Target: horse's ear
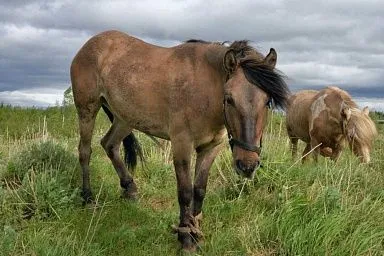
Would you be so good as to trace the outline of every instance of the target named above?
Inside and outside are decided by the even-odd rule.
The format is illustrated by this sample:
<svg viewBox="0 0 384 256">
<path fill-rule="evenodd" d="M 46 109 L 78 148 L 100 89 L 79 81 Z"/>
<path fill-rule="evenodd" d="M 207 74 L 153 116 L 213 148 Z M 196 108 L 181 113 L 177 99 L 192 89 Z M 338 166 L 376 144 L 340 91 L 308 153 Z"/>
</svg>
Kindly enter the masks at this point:
<svg viewBox="0 0 384 256">
<path fill-rule="evenodd" d="M 367 106 L 363 108 L 362 112 L 366 115 L 368 116 L 369 114 L 369 110 L 368 106 Z"/>
<path fill-rule="evenodd" d="M 273 68 L 275 67 L 277 60 L 277 54 L 274 48 L 271 48 L 269 53 L 268 54 L 264 59 L 264 63 Z"/>
<path fill-rule="evenodd" d="M 232 73 L 235 71 L 237 65 L 237 61 L 236 56 L 234 50 L 230 49 L 225 54 L 223 61 L 224 67 L 227 72 L 231 74 Z"/>
</svg>

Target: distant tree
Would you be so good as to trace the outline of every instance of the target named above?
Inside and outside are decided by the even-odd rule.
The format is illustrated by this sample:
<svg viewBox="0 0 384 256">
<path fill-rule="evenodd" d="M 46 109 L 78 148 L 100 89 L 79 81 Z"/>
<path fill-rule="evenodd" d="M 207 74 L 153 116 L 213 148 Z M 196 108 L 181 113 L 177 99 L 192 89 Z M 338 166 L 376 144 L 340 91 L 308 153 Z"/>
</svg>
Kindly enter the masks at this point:
<svg viewBox="0 0 384 256">
<path fill-rule="evenodd" d="M 64 107 L 69 106 L 70 106 L 74 105 L 74 101 L 73 94 L 71 86 L 64 91 L 64 96 L 63 105 Z"/>
</svg>

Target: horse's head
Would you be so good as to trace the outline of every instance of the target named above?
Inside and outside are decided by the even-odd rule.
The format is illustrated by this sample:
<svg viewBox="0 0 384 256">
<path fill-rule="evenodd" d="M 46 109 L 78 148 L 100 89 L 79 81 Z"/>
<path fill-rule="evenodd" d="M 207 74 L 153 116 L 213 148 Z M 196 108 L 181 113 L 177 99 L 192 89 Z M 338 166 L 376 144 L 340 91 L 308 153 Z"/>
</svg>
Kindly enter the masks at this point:
<svg viewBox="0 0 384 256">
<path fill-rule="evenodd" d="M 350 147 L 354 154 L 359 158 L 361 162 L 366 163 L 370 162 L 370 154 L 372 147 L 373 140 L 377 134 L 376 126 L 372 120 L 369 116 L 369 111 L 367 107 L 362 110 L 355 108 L 343 109 L 344 116 L 346 120 L 346 126 L 345 130 L 347 139 Z"/>
<path fill-rule="evenodd" d="M 285 108 L 289 90 L 282 77 L 282 76 L 274 70 L 277 58 L 276 50 L 272 49 L 264 59 L 252 48 L 243 42 L 236 47 L 230 47 L 226 53 L 224 59 L 224 67 L 228 75 L 227 81 L 224 87 L 224 119 L 228 134 L 232 151 L 234 167 L 237 173 L 248 178 L 253 178 L 256 169 L 260 166 L 260 158 L 263 130 L 266 122 L 267 114 L 267 109 L 272 100 L 277 106 Z"/>
</svg>

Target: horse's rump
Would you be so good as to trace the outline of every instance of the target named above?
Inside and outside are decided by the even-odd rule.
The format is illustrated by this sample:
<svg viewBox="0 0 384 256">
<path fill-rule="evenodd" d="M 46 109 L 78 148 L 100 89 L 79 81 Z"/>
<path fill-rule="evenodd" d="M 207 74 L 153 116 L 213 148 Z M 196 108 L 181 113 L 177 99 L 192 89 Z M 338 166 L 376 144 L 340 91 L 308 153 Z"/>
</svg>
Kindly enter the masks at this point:
<svg viewBox="0 0 384 256">
<path fill-rule="evenodd" d="M 314 90 L 304 90 L 290 96 L 286 113 L 286 120 L 287 130 L 290 137 L 294 137 L 302 140 L 308 143 L 309 139 L 309 131 L 311 112 L 310 108 L 318 92 Z"/>
</svg>

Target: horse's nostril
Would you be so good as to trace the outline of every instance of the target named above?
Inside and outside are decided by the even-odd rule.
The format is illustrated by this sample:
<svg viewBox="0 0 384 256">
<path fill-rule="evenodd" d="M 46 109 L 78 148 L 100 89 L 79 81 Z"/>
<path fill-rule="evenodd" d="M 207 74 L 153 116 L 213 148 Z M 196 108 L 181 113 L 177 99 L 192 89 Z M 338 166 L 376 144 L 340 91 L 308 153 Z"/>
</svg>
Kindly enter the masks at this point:
<svg viewBox="0 0 384 256">
<path fill-rule="evenodd" d="M 260 161 L 256 161 L 254 169 L 255 168 L 256 168 L 260 166 Z"/>
<path fill-rule="evenodd" d="M 252 174 L 254 172 L 258 165 L 254 164 L 247 166 L 245 171 L 249 174 Z"/>
<path fill-rule="evenodd" d="M 241 160 L 236 160 L 236 165 L 239 170 L 244 171 L 245 167 Z"/>
</svg>

